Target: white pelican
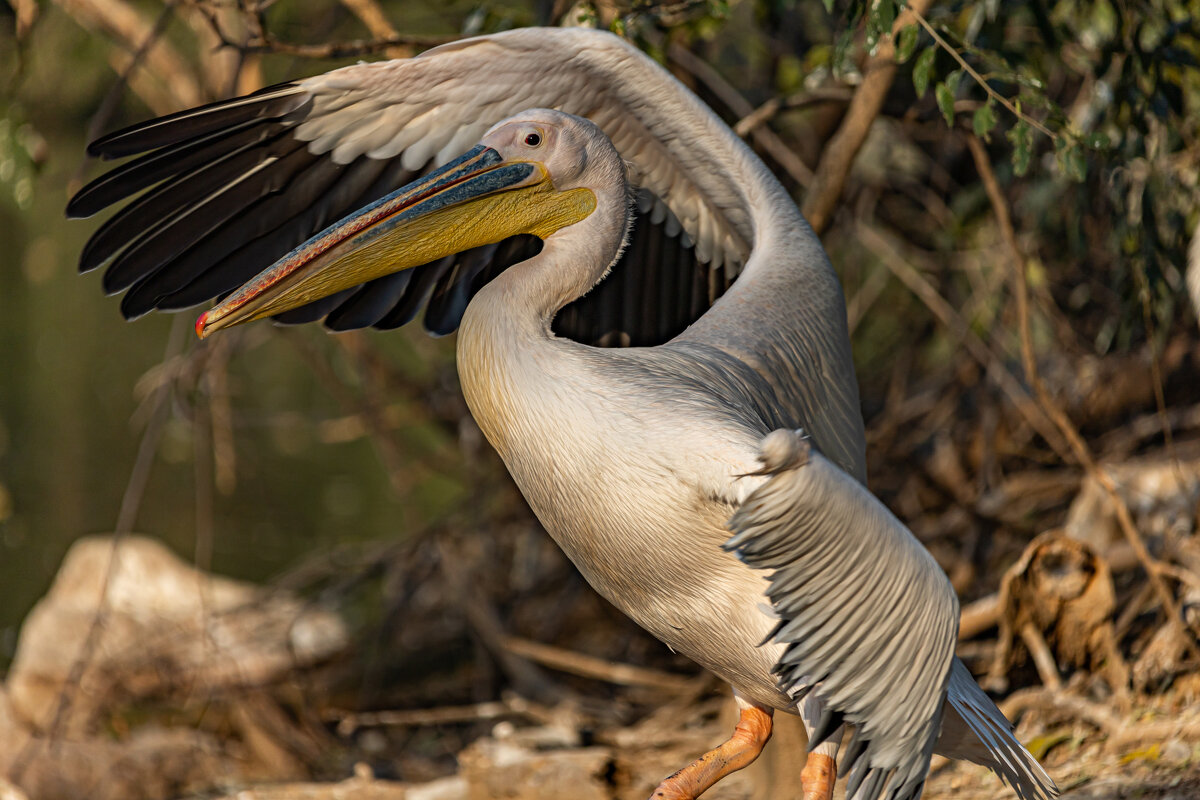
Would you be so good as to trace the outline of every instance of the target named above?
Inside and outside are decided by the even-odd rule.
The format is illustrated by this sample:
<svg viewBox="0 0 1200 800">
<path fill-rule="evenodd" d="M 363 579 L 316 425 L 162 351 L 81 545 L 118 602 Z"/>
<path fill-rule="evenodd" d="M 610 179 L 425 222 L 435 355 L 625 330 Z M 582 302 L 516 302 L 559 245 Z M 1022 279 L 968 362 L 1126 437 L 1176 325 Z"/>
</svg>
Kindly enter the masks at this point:
<svg viewBox="0 0 1200 800">
<path fill-rule="evenodd" d="M 947 579 L 916 539 L 865 488 L 863 432 L 840 287 L 817 238 L 767 168 L 708 108 L 651 60 L 613 35 L 581 29 L 526 29 L 461 41 L 408 60 L 358 65 L 135 126 L 94 142 L 90 151 L 105 158 L 142 154 L 91 183 L 70 202 L 69 214 L 83 217 L 151 186 L 95 233 L 81 257 L 83 270 L 111 261 L 103 282 L 129 316 L 225 298 L 196 321 L 200 336 L 254 318 L 323 319 L 329 328 L 400 326 L 427 303 L 425 326 L 438 333 L 458 329 L 459 373 L 469 408 L 545 527 L 595 588 L 654 635 L 731 683 L 742 717 L 730 740 L 662 782 L 653 798 L 694 798 L 726 774 L 753 761 L 770 735 L 772 710 L 801 714 L 811 737 L 804 798 L 830 798 L 843 725 L 854 730 L 836 772 L 848 775 L 847 794 L 863 800 L 919 798 L 933 751 L 987 765 L 1028 799 L 1054 796 L 1056 788 L 954 654 L 959 606 Z M 599 340 L 644 346 L 596 348 Z"/>
</svg>

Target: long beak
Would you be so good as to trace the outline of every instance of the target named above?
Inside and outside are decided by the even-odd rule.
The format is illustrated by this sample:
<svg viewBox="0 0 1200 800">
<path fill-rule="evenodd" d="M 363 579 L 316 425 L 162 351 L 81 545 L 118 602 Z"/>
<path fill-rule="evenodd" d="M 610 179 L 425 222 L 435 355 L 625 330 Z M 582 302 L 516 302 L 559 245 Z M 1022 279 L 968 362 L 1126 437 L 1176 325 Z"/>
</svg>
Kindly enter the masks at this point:
<svg viewBox="0 0 1200 800">
<path fill-rule="evenodd" d="M 333 225 L 295 249 L 197 319 L 196 334 L 203 338 L 216 330 L 287 311 L 373 279 L 521 233 L 544 237 L 589 215 L 596 206 L 596 196 L 586 188 L 556 191 L 543 165 L 537 162 L 504 162 L 499 152 L 481 145 L 425 177 L 394 192 Z"/>
</svg>

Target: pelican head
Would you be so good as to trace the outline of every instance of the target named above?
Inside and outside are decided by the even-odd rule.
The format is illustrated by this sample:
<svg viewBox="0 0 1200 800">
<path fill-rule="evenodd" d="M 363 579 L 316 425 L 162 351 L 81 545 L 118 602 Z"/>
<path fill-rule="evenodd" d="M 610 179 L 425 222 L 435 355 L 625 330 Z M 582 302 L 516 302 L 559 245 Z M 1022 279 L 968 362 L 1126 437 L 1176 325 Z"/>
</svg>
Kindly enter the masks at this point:
<svg viewBox="0 0 1200 800">
<path fill-rule="evenodd" d="M 202 338 L 219 329 L 287 311 L 382 276 L 424 264 L 470 248 L 495 243 L 521 233 L 545 238 L 590 216 L 597 206 L 596 187 L 624 187 L 623 162 L 606 136 L 589 120 L 548 109 L 532 109 L 503 121 L 489 130 L 475 148 L 418 180 L 395 191 L 329 227 L 280 259 L 196 320 L 197 334 Z"/>
</svg>

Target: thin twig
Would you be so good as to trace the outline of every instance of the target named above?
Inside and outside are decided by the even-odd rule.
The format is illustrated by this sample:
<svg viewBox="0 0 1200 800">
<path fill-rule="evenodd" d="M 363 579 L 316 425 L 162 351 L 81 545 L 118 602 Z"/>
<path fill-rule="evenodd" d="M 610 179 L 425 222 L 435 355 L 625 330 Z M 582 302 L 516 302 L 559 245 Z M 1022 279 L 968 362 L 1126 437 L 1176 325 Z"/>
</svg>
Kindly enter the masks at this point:
<svg viewBox="0 0 1200 800">
<path fill-rule="evenodd" d="M 314 59 L 334 59 L 373 54 L 399 47 L 421 49 L 426 49 L 459 40 L 460 36 L 433 36 L 399 35 L 372 39 L 309 45 L 283 42 L 268 33 L 243 45 L 225 40 L 226 45 L 236 47 L 246 53 L 275 53 Z"/>
<path fill-rule="evenodd" d="M 737 117 L 744 118 L 754 113 L 754 107 L 710 65 L 680 45 L 672 43 L 668 49 L 668 55 L 673 63 L 681 67 L 703 84 Z M 802 187 L 808 187 L 813 179 L 813 172 L 770 128 L 756 126 L 749 131 L 751 141 L 765 152 Z"/>
<path fill-rule="evenodd" d="M 330 365 L 328 361 L 313 345 L 305 334 L 288 330 L 287 340 L 292 344 L 308 364 L 316 376 L 345 411 L 359 414 L 366 424 L 371 436 L 371 440 L 386 472 L 393 490 L 398 496 L 402 495 L 408 483 L 405 470 L 405 462 L 397 444 L 388 431 L 381 409 L 371 396 L 358 396 L 346 386 Z M 352 344 L 341 337 L 334 337 L 335 341 L 345 349 L 347 356 L 353 360 L 365 383 L 369 380 L 361 359 L 356 356 Z"/>
<path fill-rule="evenodd" d="M 344 737 L 352 736 L 358 729 L 366 727 L 414 727 L 472 722 L 496 719 L 519 714 L 506 702 L 490 701 L 466 706 L 446 706 L 421 709 L 352 713 L 346 712 L 336 716 L 338 734 Z"/>
<path fill-rule="evenodd" d="M 510 652 L 553 669 L 618 685 L 629 686 L 641 686 L 673 692 L 687 691 L 693 685 L 693 679 L 689 676 L 676 675 L 658 670 L 605 660 L 550 645 L 512 636 L 505 636 L 501 641 L 502 646 Z"/>
<path fill-rule="evenodd" d="M 1056 138 L 1055 134 L 1042 124 L 1022 112 L 1010 101 L 991 88 L 984 77 L 974 70 L 955 48 L 945 41 L 923 16 L 923 10 L 912 9 L 916 21 L 931 35 L 935 42 L 955 59 L 963 70 L 969 74 L 990 96 L 1002 105 L 1016 117 L 1030 125 L 1051 139 Z"/>
<path fill-rule="evenodd" d="M 982 142 L 973 135 L 967 135 L 967 141 L 994 212 L 1006 248 L 1014 286 L 1022 360 L 1026 377 L 1042 410 L 1053 422 L 1069 445 L 1071 455 L 1105 491 L 1113 505 L 1120 528 L 1145 570 L 1168 617 L 1168 624 L 1174 629 L 1191 656 L 1200 658 L 1200 649 L 1185 624 L 1175 598 L 1163 579 L 1162 564 L 1150 554 L 1134 522 L 1126 502 L 1110 474 L 1099 467 L 1079 431 L 1046 390 L 1039 373 L 1033 349 L 1028 299 L 1028 289 L 1025 259 L 1020 249 L 1006 202 Z"/>
<path fill-rule="evenodd" d="M 860 223 L 857 228 L 860 241 L 880 258 L 883 263 L 908 287 L 951 332 L 986 370 L 988 375 L 1000 388 L 1034 430 L 1054 446 L 1063 447 L 1060 437 L 1050 421 L 1004 364 L 1002 359 L 973 331 L 967 322 L 935 288 L 897 253 L 889 241 L 870 226 Z"/>
<path fill-rule="evenodd" d="M 832 87 L 810 91 L 798 92 L 790 95 L 773 97 L 749 113 L 744 115 L 733 127 L 734 132 L 739 136 L 744 138 L 784 109 L 797 110 L 824 103 L 846 103 L 852 99 L 853 94 L 849 89 L 840 87 Z"/>
</svg>

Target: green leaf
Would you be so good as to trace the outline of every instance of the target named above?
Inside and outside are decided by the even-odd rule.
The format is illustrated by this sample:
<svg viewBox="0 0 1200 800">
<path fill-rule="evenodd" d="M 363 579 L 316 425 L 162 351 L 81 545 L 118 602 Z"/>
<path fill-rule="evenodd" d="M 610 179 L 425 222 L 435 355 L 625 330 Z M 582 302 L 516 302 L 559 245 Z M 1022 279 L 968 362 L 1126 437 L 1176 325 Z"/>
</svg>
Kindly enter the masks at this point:
<svg viewBox="0 0 1200 800">
<path fill-rule="evenodd" d="M 932 45 L 923 51 L 916 61 L 913 68 L 913 84 L 918 98 L 923 97 L 926 92 L 932 72 L 938 49 L 936 45 Z"/>
<path fill-rule="evenodd" d="M 834 0 L 824 0 L 824 6 L 827 12 L 828 13 L 832 13 L 834 4 Z"/>
<path fill-rule="evenodd" d="M 904 63 L 908 61 L 914 52 L 919 41 L 920 30 L 919 26 L 914 24 L 904 28 L 900 32 L 896 49 L 896 54 L 895 58 L 898 63 Z"/>
<path fill-rule="evenodd" d="M 947 125 L 954 128 L 954 88 L 950 84 L 949 80 L 943 80 L 934 90 L 934 95 L 937 99 L 937 107 L 941 109 Z"/>
<path fill-rule="evenodd" d="M 895 20 L 896 12 L 895 0 L 879 0 L 877 6 L 878 24 L 881 30 L 885 34 L 890 33 Z"/>
<path fill-rule="evenodd" d="M 990 133 L 997 123 L 996 117 L 992 105 L 990 98 L 987 103 L 977 109 L 974 113 L 972 120 L 973 129 L 976 136 L 985 141 L 990 141 Z"/>
<path fill-rule="evenodd" d="M 1055 141 L 1056 149 L 1056 158 L 1060 168 L 1067 177 L 1076 182 L 1082 182 L 1086 179 L 1087 165 L 1087 160 L 1084 148 L 1077 142 L 1069 142 L 1063 139 L 1059 139 Z"/>
<path fill-rule="evenodd" d="M 1006 135 L 1014 149 L 1012 161 L 1014 168 L 1014 173 L 1018 176 L 1025 175 L 1030 165 L 1032 154 L 1032 130 L 1027 122 L 1021 119 Z"/>
</svg>

